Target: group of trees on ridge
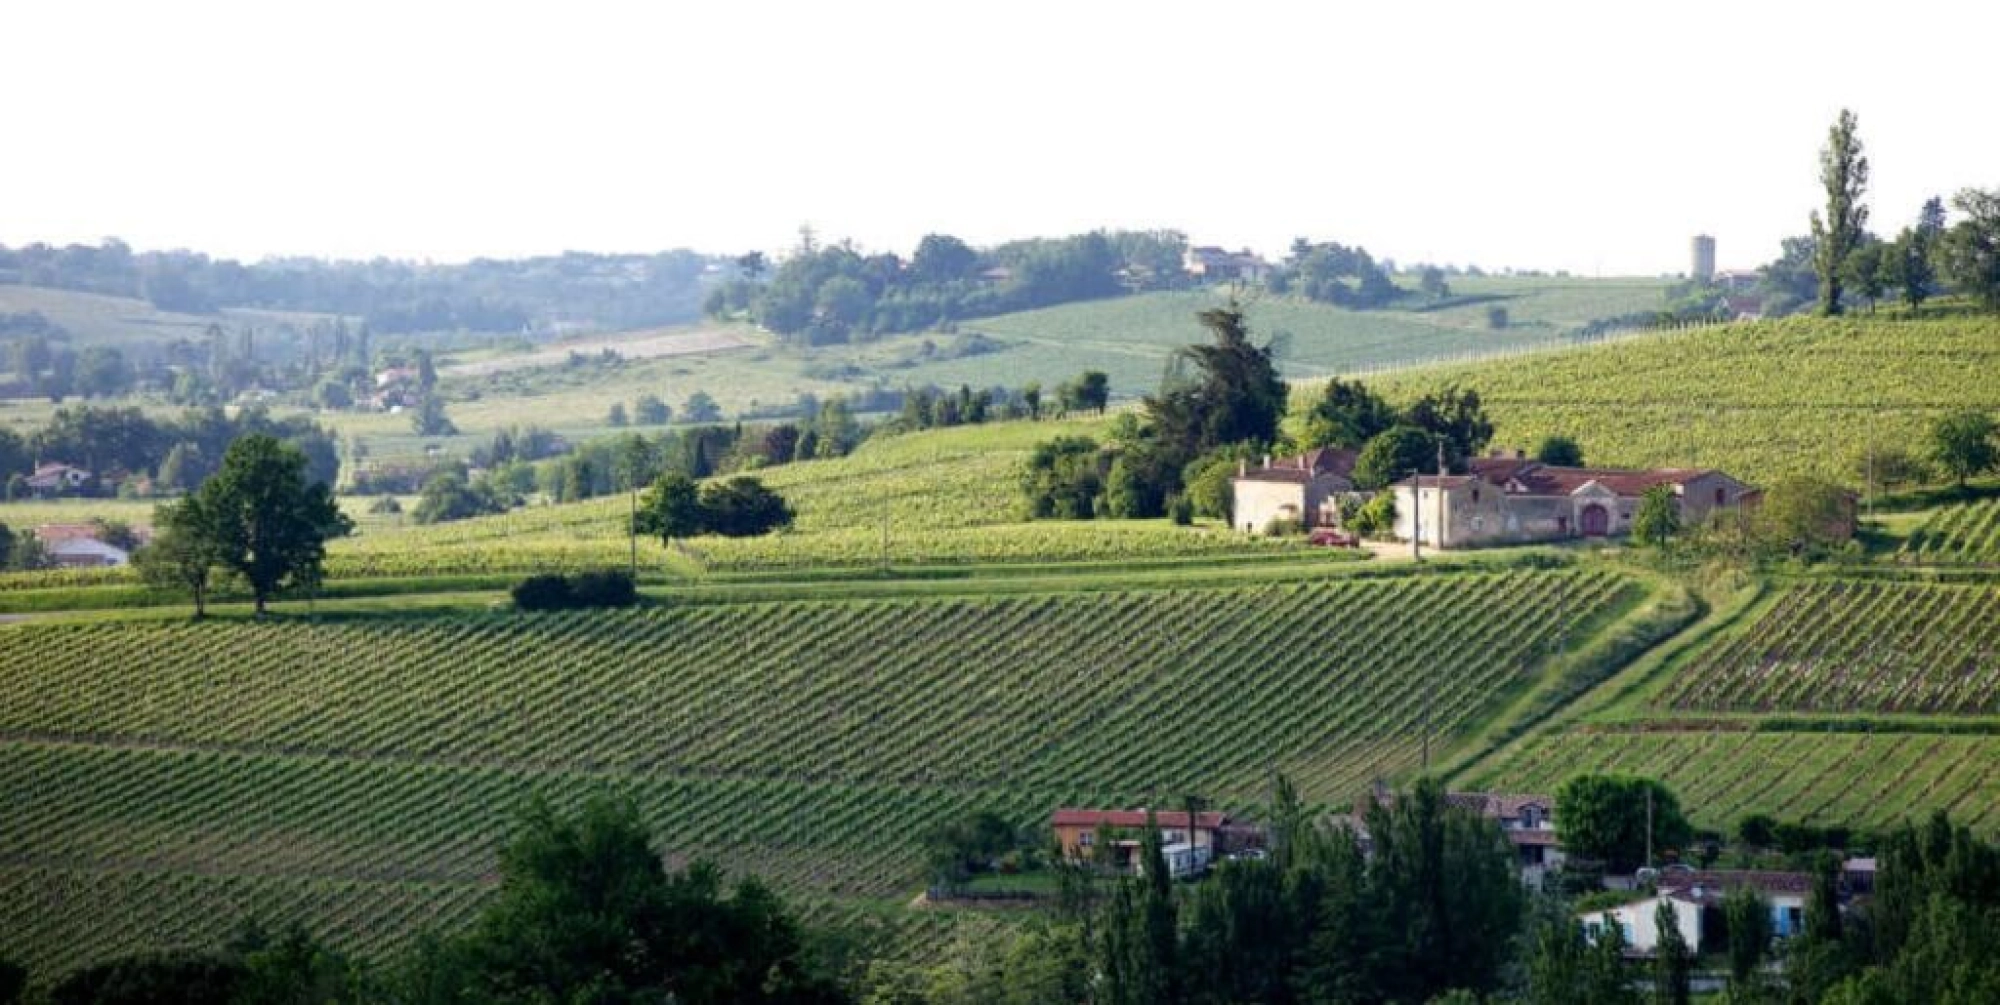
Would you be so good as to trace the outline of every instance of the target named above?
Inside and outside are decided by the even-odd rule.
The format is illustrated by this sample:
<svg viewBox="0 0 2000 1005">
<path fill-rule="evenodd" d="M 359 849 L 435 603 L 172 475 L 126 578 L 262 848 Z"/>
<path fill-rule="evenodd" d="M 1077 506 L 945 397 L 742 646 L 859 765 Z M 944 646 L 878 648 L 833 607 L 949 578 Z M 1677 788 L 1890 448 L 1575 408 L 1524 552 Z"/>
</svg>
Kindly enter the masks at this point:
<svg viewBox="0 0 2000 1005">
<path fill-rule="evenodd" d="M 1858 304 L 1873 310 L 1876 302 L 1892 294 L 1913 310 L 1948 289 L 1960 292 L 1984 311 L 2000 311 L 2000 190 L 1962 189 L 1949 202 L 1961 215 L 1956 224 L 1947 220 L 1945 199 L 1933 196 L 1924 203 L 1915 220 L 1892 237 L 1881 237 L 1867 228 L 1872 213 L 1865 201 L 1871 169 L 1853 112 L 1843 110 L 1829 130 L 1827 142 L 1820 154 L 1820 181 L 1826 202 L 1811 215 L 1809 233 L 1782 241 L 1780 256 L 1762 268 L 1759 284 L 1763 314 L 1788 314 L 1810 306 L 1823 315 L 1837 315 Z"/>
</svg>

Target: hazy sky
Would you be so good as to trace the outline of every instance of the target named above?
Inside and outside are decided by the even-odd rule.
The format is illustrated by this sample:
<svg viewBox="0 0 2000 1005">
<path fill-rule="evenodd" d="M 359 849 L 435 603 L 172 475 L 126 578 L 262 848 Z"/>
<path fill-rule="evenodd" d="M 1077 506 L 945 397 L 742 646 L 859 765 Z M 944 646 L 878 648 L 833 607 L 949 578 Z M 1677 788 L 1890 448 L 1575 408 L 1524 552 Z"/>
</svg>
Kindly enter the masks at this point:
<svg viewBox="0 0 2000 1005">
<path fill-rule="evenodd" d="M 1197 241 L 1280 252 L 1295 234 L 1360 244 L 1394 258 L 1626 274 L 1684 270 L 1690 234 L 1714 233 L 1722 267 L 1748 267 L 1774 255 L 1779 237 L 1801 231 L 1817 196 L 1815 155 L 1838 108 L 1855 108 L 1873 166 L 1876 229 L 1900 228 L 1928 195 L 2000 183 L 2000 133 L 1989 110 L 2000 3 L 1530 2 L 1321 3 L 865 2 L 444 3 L 1 0 L 0 243 L 92 241 L 114 234 L 140 248 L 185 247 L 244 258 L 290 253 L 456 259 L 563 251 L 739 250 L 788 246 L 801 222 L 872 249 L 908 250 L 923 232 L 951 232 L 978 243 L 1107 227 L 1179 227 Z"/>
</svg>

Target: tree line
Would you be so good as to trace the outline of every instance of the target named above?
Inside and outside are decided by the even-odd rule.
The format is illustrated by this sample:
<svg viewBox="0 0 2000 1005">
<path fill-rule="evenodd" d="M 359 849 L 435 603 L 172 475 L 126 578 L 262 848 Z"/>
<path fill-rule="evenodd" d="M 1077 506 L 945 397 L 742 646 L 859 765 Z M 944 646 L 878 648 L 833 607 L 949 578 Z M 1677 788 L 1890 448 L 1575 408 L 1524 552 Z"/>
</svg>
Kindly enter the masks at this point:
<svg viewBox="0 0 2000 1005">
<path fill-rule="evenodd" d="M 27 495 L 26 477 L 38 464 L 63 463 L 88 470 L 94 476 L 81 490 L 87 494 L 106 495 L 135 489 L 148 480 L 156 493 L 167 494 L 189 490 L 216 471 L 228 446 L 243 436 L 261 434 L 283 440 L 299 450 L 306 459 L 306 474 L 311 481 L 333 485 L 339 473 L 339 455 L 333 435 L 306 417 L 274 418 L 263 407 L 242 408 L 233 415 L 218 407 L 190 408 L 173 418 L 157 419 L 138 408 L 73 405 L 57 409 L 47 424 L 25 435 L 0 427 L 0 477 L 5 479 L 7 499 L 19 499 Z"/>
<path fill-rule="evenodd" d="M 1986 312 L 2000 311 L 2000 190 L 1964 188 L 1949 201 L 1960 217 L 1955 223 L 1948 220 L 1945 199 L 1933 196 L 1923 204 L 1915 220 L 1892 237 L 1879 236 L 1868 228 L 1872 210 L 1865 202 L 1871 170 L 1854 113 L 1841 110 L 1820 153 L 1819 179 L 1825 203 L 1811 214 L 1808 234 L 1783 240 L 1780 256 L 1760 269 L 1759 289 L 1763 314 L 1784 314 L 1810 307 L 1825 316 L 1838 315 L 1859 304 L 1873 310 L 1877 302 L 1893 294 L 1913 311 L 1946 291 L 1957 291 Z"/>
<path fill-rule="evenodd" d="M 760 252 L 737 258 L 737 278 L 710 291 L 703 306 L 712 317 L 746 316 L 770 330 L 807 345 L 853 342 L 884 334 L 945 326 L 956 320 L 1116 295 L 1133 290 L 1173 288 L 1187 283 L 1180 264 L 1186 236 L 1174 231 L 1092 233 L 1062 238 L 1015 241 L 980 251 L 951 235 L 926 234 L 907 260 L 892 252 L 865 254 L 846 241 L 822 246 L 807 227 L 799 243 L 774 271 Z"/>
<path fill-rule="evenodd" d="M 479 259 L 458 265 L 388 260 L 346 261 L 293 257 L 246 263 L 183 250 L 137 252 L 113 237 L 98 244 L 0 246 L 0 282 L 70 289 L 146 300 L 161 310 L 205 314 L 230 306 L 321 313 L 361 319 L 383 334 L 459 331 L 517 332 L 560 320 L 588 319 L 610 330 L 685 321 L 699 317 L 702 277 L 711 259 L 686 249 L 650 254 L 594 254 L 578 252 L 511 260 Z"/>
</svg>

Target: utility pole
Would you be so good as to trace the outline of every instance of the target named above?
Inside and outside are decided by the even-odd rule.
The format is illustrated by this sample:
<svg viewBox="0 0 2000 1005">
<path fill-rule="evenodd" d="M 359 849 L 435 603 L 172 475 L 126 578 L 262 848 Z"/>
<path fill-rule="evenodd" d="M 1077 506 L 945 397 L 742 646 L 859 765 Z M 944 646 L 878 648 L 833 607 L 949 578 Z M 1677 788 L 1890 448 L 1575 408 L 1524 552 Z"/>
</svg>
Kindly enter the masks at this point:
<svg viewBox="0 0 2000 1005">
<path fill-rule="evenodd" d="M 1653 853 L 1654 811 L 1654 790 L 1651 784 L 1647 784 L 1646 844 L 1645 863 L 1648 869 L 1652 869 Z"/>
<path fill-rule="evenodd" d="M 630 575 L 635 585 L 637 578 L 636 533 L 636 478 L 631 478 L 632 484 L 628 486 L 628 540 L 630 559 Z"/>
<path fill-rule="evenodd" d="M 1412 485 L 1411 515 L 1412 521 L 1412 554 L 1414 562 L 1421 563 L 1422 559 L 1421 543 L 1422 533 L 1421 510 L 1421 470 L 1412 473 L 1410 480 Z"/>
<path fill-rule="evenodd" d="M 885 493 L 882 499 L 881 568 L 885 578 L 888 574 L 890 569 L 890 530 L 891 512 L 889 496 Z"/>
<path fill-rule="evenodd" d="M 1437 474 L 1438 478 L 1437 493 L 1437 534 L 1439 538 L 1438 546 L 1441 550 L 1446 545 L 1447 527 L 1444 511 L 1444 479 L 1446 472 L 1444 441 L 1440 437 L 1437 443 Z"/>
</svg>

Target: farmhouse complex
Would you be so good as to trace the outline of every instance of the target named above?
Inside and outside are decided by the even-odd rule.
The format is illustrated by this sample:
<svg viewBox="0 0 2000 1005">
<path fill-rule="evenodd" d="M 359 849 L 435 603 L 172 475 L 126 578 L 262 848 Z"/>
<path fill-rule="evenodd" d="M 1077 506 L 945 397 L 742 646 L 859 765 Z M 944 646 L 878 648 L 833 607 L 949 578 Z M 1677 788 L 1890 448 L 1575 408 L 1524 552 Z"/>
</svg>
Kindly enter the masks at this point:
<svg viewBox="0 0 2000 1005">
<path fill-rule="evenodd" d="M 1737 507 L 1756 496 L 1751 487 L 1722 472 L 1706 469 L 1624 469 L 1556 467 L 1515 455 L 1474 459 L 1466 475 L 1418 475 L 1395 484 L 1397 538 L 1440 548 L 1625 535 L 1629 531 L 1641 497 L 1654 486 L 1666 486 L 1675 494 L 1683 524 L 1700 523 L 1715 511 Z"/>
<path fill-rule="evenodd" d="M 1464 474 L 1413 476 L 1391 486 L 1395 501 L 1394 538 L 1444 548 L 1609 537 L 1628 534 L 1641 497 L 1654 486 L 1667 486 L 1676 498 L 1683 524 L 1701 523 L 1712 513 L 1756 502 L 1757 490 L 1723 472 L 1710 469 L 1621 469 L 1553 466 L 1529 459 L 1521 452 L 1496 454 L 1470 461 Z M 1252 534 L 1292 522 L 1306 528 L 1339 526 L 1342 501 L 1360 498 L 1352 476 L 1357 458 L 1355 451 L 1323 449 L 1272 460 L 1258 467 L 1241 466 L 1233 481 L 1233 526 Z"/>
</svg>

